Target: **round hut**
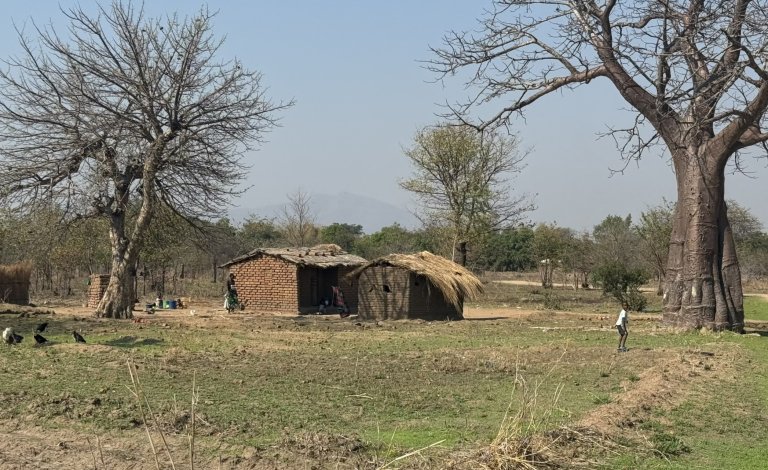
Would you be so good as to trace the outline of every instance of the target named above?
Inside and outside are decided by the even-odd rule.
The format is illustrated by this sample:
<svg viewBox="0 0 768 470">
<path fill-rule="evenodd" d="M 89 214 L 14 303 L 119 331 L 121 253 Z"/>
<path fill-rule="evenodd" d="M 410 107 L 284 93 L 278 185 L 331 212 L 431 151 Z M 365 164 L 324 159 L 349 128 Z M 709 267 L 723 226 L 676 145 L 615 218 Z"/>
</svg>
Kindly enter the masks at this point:
<svg viewBox="0 0 768 470">
<path fill-rule="evenodd" d="M 358 280 L 358 314 L 362 319 L 403 319 L 454 320 L 463 319 L 463 300 L 473 298 L 482 291 L 482 282 L 467 269 L 454 262 L 426 251 L 413 254 L 393 254 L 376 259 L 353 271 L 350 275 Z"/>
</svg>

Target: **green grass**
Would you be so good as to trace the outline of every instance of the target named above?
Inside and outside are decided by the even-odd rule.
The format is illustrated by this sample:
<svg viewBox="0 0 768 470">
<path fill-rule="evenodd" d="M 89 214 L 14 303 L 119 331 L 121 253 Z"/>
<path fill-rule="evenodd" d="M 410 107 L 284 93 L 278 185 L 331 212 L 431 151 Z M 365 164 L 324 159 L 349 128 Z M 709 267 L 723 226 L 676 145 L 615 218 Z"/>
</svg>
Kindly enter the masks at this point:
<svg viewBox="0 0 768 470">
<path fill-rule="evenodd" d="M 755 320 L 768 321 L 768 300 L 760 296 L 746 295 L 744 298 L 744 304 L 745 318 L 748 320 Z"/>
<path fill-rule="evenodd" d="M 478 300 L 468 303 L 469 307 L 492 308 L 506 307 L 539 310 L 552 310 L 571 311 L 579 313 L 606 314 L 616 314 L 620 308 L 619 303 L 611 297 L 603 295 L 601 289 L 574 289 L 570 287 L 557 286 L 545 289 L 539 286 L 509 284 L 501 282 L 489 282 L 484 285 L 484 293 Z M 643 292 L 648 302 L 644 313 L 661 313 L 661 297 L 652 292 Z"/>
<path fill-rule="evenodd" d="M 651 365 L 670 357 L 686 357 L 704 351 L 719 355 L 730 346 L 742 350 L 749 361 L 732 365 L 737 382 L 703 381 L 685 400 L 642 430 L 658 455 L 636 443 L 637 431 L 628 428 L 625 438 L 637 444 L 618 455 L 597 455 L 606 468 L 748 468 L 768 453 L 768 352 L 764 337 L 729 334 L 672 333 L 658 328 L 649 320 L 633 323 L 626 354 L 615 353 L 616 335 L 610 324 L 596 317 L 544 312 L 517 319 L 451 322 L 393 322 L 356 324 L 336 317 L 283 317 L 255 316 L 189 325 L 169 315 L 141 324 L 48 316 L 51 346 L 35 348 L 28 339 L 20 346 L 0 348 L 0 374 L 14 379 L 0 381 L 0 420 L 24 417 L 25 423 L 80 433 L 133 431 L 141 426 L 138 409 L 126 386 L 130 384 L 126 362 L 136 362 L 147 396 L 169 432 L 185 433 L 182 417 L 188 408 L 193 371 L 200 391 L 201 443 L 267 447 L 304 432 L 361 437 L 377 454 L 393 456 L 443 440 L 444 452 L 481 447 L 494 438 L 509 406 L 513 413 L 523 402 L 519 387 L 514 395 L 516 376 L 538 385 L 536 413 L 554 412 L 549 427 L 572 423 L 600 406 L 610 405 L 629 388 L 643 385 L 643 374 Z M 1 315 L 2 322 L 26 336 L 41 319 Z M 67 331 L 81 329 L 90 343 L 84 346 L 71 344 Z M 714 371 L 685 362 L 669 373 L 682 373 L 693 367 L 699 375 Z M 595 303 L 581 305 L 585 313 L 600 305 L 599 297 L 590 297 Z M 551 401 L 557 390 L 562 390 L 557 404 Z"/>
</svg>

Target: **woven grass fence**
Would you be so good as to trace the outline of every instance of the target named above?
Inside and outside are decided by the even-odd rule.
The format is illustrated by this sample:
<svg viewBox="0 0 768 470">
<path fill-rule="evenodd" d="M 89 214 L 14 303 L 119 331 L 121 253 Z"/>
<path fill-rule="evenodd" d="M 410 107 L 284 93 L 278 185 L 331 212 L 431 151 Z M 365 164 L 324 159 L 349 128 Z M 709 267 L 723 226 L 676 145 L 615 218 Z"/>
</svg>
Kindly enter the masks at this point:
<svg viewBox="0 0 768 470">
<path fill-rule="evenodd" d="M 32 271 L 32 263 L 24 262 L 7 265 L 0 265 L 0 302 L 24 305 L 29 304 L 29 295 L 30 279 Z"/>
</svg>

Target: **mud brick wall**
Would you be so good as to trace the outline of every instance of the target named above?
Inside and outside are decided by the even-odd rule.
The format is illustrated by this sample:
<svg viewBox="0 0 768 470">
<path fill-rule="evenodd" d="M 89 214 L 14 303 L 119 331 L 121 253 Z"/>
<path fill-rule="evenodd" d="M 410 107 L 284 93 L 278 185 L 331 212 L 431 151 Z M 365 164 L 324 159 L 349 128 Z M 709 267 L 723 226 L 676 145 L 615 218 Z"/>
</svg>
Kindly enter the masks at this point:
<svg viewBox="0 0 768 470">
<path fill-rule="evenodd" d="M 92 308 L 96 308 L 100 302 L 107 288 L 109 282 L 110 276 L 109 274 L 95 274 L 90 276 L 90 283 L 87 296 L 87 307 Z"/>
<path fill-rule="evenodd" d="M 441 291 L 430 282 L 427 278 L 412 273 L 409 280 L 408 313 L 408 318 L 415 318 L 438 321 L 445 320 L 458 320 L 463 318 L 463 302 L 461 308 L 457 308 L 452 304 L 447 301 Z"/>
<path fill-rule="evenodd" d="M 235 274 L 235 282 L 238 294 L 239 300 L 244 303 L 249 310 L 273 310 L 298 312 L 297 269 L 296 265 L 274 257 L 263 255 L 231 266 L 228 271 Z"/>
<path fill-rule="evenodd" d="M 434 320 L 457 319 L 462 318 L 462 311 L 447 302 L 441 292 L 425 278 L 402 268 L 383 266 L 372 266 L 362 272 L 359 278 L 358 293 L 358 312 L 361 318 L 370 319 L 417 319 Z"/>
</svg>

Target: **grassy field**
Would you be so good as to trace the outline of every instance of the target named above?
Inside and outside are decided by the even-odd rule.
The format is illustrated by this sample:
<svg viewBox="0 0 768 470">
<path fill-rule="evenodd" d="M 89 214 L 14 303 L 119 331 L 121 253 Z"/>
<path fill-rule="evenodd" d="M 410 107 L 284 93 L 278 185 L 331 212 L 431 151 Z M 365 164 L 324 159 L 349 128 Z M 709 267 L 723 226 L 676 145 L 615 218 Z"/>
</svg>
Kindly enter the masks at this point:
<svg viewBox="0 0 768 470">
<path fill-rule="evenodd" d="M 761 468 L 768 453 L 768 356 L 764 326 L 750 323 L 748 335 L 684 333 L 660 329 L 654 313 L 632 319 L 628 353 L 616 353 L 612 326 L 616 305 L 593 291 L 542 292 L 532 286 L 491 286 L 484 299 L 469 308 L 471 320 L 430 324 L 418 321 L 362 322 L 330 316 L 225 315 L 205 308 L 142 317 L 142 323 L 99 320 L 75 314 L 37 315 L 0 315 L 1 323 L 29 336 L 21 345 L 0 348 L 0 421 L 16 433 L 0 434 L 0 467 L 22 469 L 47 455 L 79 462 L 92 457 L 95 464 L 76 468 L 122 468 L 126 461 L 135 463 L 131 468 L 155 468 L 141 419 L 148 403 L 158 421 L 148 423 L 158 447 L 161 429 L 177 462 L 184 462 L 190 428 L 193 377 L 198 390 L 195 427 L 199 466 L 223 461 L 222 468 L 312 468 L 458 468 L 515 468 L 492 465 L 527 445 L 553 464 L 594 468 Z M 75 436 L 47 454 L 14 462 L 12 452 L 29 454 L 37 441 L 10 443 L 17 434 Z M 141 407 L 131 392 L 127 362 L 135 363 L 147 401 Z M 768 317 L 768 304 L 761 298 L 747 297 L 748 320 Z M 39 321 L 49 321 L 48 346 L 33 347 L 30 332 Z M 93 436 L 102 436 L 105 465 L 97 462 Z M 85 346 L 71 343 L 70 332 L 79 329 L 89 341 Z M 398 456 L 438 443 L 416 455 L 395 461 Z M 559 309 L 545 308 L 555 295 Z"/>
</svg>

